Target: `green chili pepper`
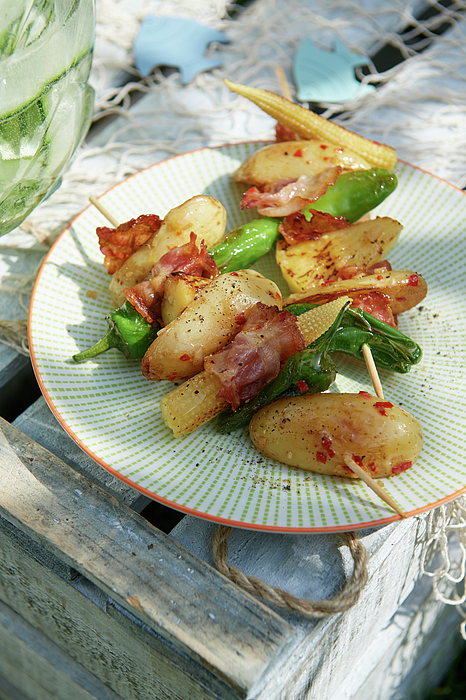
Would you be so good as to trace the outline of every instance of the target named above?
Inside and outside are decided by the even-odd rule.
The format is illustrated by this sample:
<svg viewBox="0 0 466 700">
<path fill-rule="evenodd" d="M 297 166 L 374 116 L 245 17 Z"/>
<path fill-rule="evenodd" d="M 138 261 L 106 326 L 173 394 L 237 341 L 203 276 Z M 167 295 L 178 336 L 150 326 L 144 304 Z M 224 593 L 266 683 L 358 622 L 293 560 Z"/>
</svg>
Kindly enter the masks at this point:
<svg viewBox="0 0 466 700">
<path fill-rule="evenodd" d="M 109 329 L 106 335 L 93 346 L 73 356 L 74 362 L 80 362 L 94 357 L 112 348 L 118 349 L 128 358 L 142 358 L 156 336 L 158 328 L 147 321 L 133 306 L 127 299 L 119 308 L 111 312 L 107 319 Z"/>
<path fill-rule="evenodd" d="M 411 367 L 419 362 L 422 356 L 422 351 L 418 344 L 398 330 L 360 309 L 348 307 L 342 317 L 340 325 L 332 339 L 329 346 L 329 353 L 341 352 L 364 362 L 362 348 L 365 343 L 370 347 L 374 361 L 377 367 L 386 369 L 400 373 L 407 373 Z M 286 308 L 297 316 L 318 305 L 316 304 L 295 304 Z"/>
<path fill-rule="evenodd" d="M 333 185 L 329 186 L 324 195 L 303 210 L 305 217 L 308 221 L 312 218 L 312 214 L 309 210 L 313 209 L 328 213 L 335 217 L 345 217 L 349 222 L 353 223 L 377 206 L 390 194 L 396 189 L 398 182 L 395 174 L 381 168 L 372 168 L 372 169 L 352 171 L 341 174 Z"/>
<path fill-rule="evenodd" d="M 281 222 L 281 218 L 262 218 L 245 224 L 231 231 L 225 236 L 209 251 L 221 273 L 225 273 L 248 268 L 261 257 L 269 251 L 278 238 L 278 227 Z"/>
<path fill-rule="evenodd" d="M 306 348 L 296 353 L 287 361 L 277 377 L 260 390 L 258 394 L 236 411 L 226 410 L 219 415 L 217 425 L 220 433 L 227 433 L 247 425 L 258 410 L 279 398 L 300 395 L 307 393 L 319 393 L 327 390 L 334 381 L 336 376 L 336 366 L 327 352 L 334 334 L 339 326 L 346 307 L 343 307 L 331 327 L 321 336 Z"/>
</svg>

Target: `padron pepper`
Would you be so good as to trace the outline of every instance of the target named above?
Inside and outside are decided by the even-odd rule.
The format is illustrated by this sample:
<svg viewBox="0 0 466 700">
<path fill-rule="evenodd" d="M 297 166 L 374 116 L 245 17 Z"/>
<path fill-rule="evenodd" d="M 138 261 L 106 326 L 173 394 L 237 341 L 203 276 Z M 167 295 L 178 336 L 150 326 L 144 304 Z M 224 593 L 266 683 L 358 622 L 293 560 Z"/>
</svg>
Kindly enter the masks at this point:
<svg viewBox="0 0 466 700">
<path fill-rule="evenodd" d="M 279 237 L 278 227 L 282 219 L 277 219 L 265 217 L 245 224 L 229 232 L 209 251 L 221 274 L 248 268 L 270 250 Z"/>
<path fill-rule="evenodd" d="M 411 367 L 419 362 L 422 356 L 422 351 L 418 344 L 403 333 L 366 312 L 358 308 L 348 307 L 342 317 L 338 328 L 333 336 L 328 349 L 329 353 L 342 353 L 364 361 L 362 348 L 364 344 L 369 346 L 375 363 L 377 367 L 400 373 L 407 373 Z M 316 307 L 318 305 L 302 303 L 288 306 L 286 310 L 298 315 Z"/>
<path fill-rule="evenodd" d="M 341 174 L 337 179 L 334 185 L 330 185 L 324 194 L 302 211 L 308 221 L 312 218 L 312 209 L 324 212 L 336 217 L 344 217 L 351 223 L 355 222 L 382 202 L 396 189 L 398 182 L 396 175 L 382 168 L 370 168 L 372 169 L 350 171 Z"/>
<path fill-rule="evenodd" d="M 113 311 L 106 317 L 109 329 L 104 337 L 91 347 L 73 356 L 75 363 L 90 359 L 112 348 L 118 349 L 129 359 L 141 359 L 157 335 L 158 327 L 151 324 L 126 300 L 120 307 Z"/>
<path fill-rule="evenodd" d="M 230 410 L 224 411 L 219 415 L 217 425 L 220 433 L 228 433 L 236 429 L 248 425 L 253 416 L 260 408 L 271 403 L 279 398 L 297 396 L 306 393 L 319 393 L 327 390 L 334 381 L 336 376 L 336 367 L 328 352 L 331 341 L 341 322 L 346 306 L 344 306 L 341 310 L 330 328 L 321 336 L 303 350 L 299 351 L 289 358 L 277 376 L 258 392 L 258 394 L 234 412 Z"/>
</svg>

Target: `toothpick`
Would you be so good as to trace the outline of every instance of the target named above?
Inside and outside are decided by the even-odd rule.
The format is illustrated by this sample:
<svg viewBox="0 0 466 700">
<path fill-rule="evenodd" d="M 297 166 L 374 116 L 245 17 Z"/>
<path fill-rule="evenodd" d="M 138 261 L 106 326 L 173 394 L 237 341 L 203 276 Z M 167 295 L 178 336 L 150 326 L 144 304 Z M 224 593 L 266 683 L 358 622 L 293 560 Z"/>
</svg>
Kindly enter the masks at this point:
<svg viewBox="0 0 466 700">
<path fill-rule="evenodd" d="M 394 501 L 377 483 L 373 478 L 366 473 L 364 469 L 355 462 L 349 454 L 345 454 L 344 458 L 346 465 L 364 481 L 368 487 L 372 489 L 384 502 L 399 514 L 402 518 L 406 518 L 406 514 L 402 511 Z"/>
<path fill-rule="evenodd" d="M 292 102 L 293 100 L 289 86 L 282 66 L 276 66 L 276 74 L 278 78 L 280 85 L 283 97 L 287 99 Z"/>
<path fill-rule="evenodd" d="M 118 228 L 119 223 L 113 216 L 100 202 L 95 196 L 91 195 L 89 197 L 90 202 L 95 206 L 112 225 L 114 228 Z"/>
<path fill-rule="evenodd" d="M 376 393 L 377 397 L 383 400 L 384 398 L 382 386 L 380 380 L 376 366 L 370 348 L 366 343 L 362 347 L 363 354 L 370 377 Z"/>
</svg>

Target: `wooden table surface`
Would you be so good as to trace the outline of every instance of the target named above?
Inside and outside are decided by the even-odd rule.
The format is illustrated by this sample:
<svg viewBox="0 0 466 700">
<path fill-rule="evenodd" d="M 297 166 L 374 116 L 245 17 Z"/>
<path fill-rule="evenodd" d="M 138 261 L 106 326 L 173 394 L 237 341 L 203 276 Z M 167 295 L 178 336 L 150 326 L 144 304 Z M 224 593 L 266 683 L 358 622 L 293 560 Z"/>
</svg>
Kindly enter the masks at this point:
<svg viewBox="0 0 466 700">
<path fill-rule="evenodd" d="M 346 612 L 314 620 L 264 603 L 239 588 L 216 570 L 211 549 L 217 525 L 161 506 L 113 476 L 84 453 L 58 423 L 38 390 L 27 354 L 0 342 L 0 509 L 0 700 L 122 699 L 126 700 L 230 698 L 337 700 L 399 700 L 423 697 L 438 682 L 462 644 L 457 611 L 434 598 L 430 580 L 420 574 L 428 514 L 358 533 L 369 555 L 369 578 L 358 603 Z M 348 549 L 336 534 L 280 534 L 235 529 L 229 540 L 230 562 L 244 572 L 310 601 L 333 597 L 351 576 L 352 562 Z M 123 130 L 129 142 L 128 114 L 135 129 L 155 140 L 160 121 L 145 122 L 145 114 L 163 109 L 164 99 L 212 99 L 202 79 L 185 89 L 170 70 L 164 86 L 139 98 L 127 112 L 97 121 L 86 142 L 86 165 L 109 186 L 120 170 L 109 168 L 103 149 Z M 11 292 L 11 281 L 24 275 L 34 277 L 47 248 L 20 231 L 3 239 L 0 250 L 0 317 L 16 320 L 26 318 L 27 298 Z M 62 215 L 64 225 L 86 205 L 78 196 L 74 203 L 48 203 L 37 213 L 38 221 L 55 235 Z M 235 27 L 253 32 L 265 15 L 261 0 L 223 25 L 234 37 Z M 271 120 L 258 118 L 252 124 L 236 126 L 235 138 L 270 136 Z M 226 121 L 221 127 L 195 135 L 188 147 L 221 143 Z M 169 151 L 128 154 L 129 168 L 137 169 L 166 156 Z M 387 31 L 398 31 L 405 21 L 403 12 L 393 19 L 382 1 L 377 21 L 391 23 Z M 190 117 L 181 110 L 167 130 L 177 139 Z M 338 27 L 338 3 L 330 4 L 318 15 Z M 110 86 L 122 81 L 120 70 L 107 70 Z M 233 47 L 224 59 L 233 66 L 238 58 Z M 221 84 L 222 71 L 208 78 Z M 280 2 L 269 2 L 270 10 L 279 11 Z M 300 8 L 298 1 L 286 6 L 292 11 Z M 101 38 L 96 55 L 104 54 Z M 290 42 L 289 61 L 296 45 Z M 311 2 L 300 5 L 309 13 Z M 408 7 L 419 12 L 420 2 Z M 274 68 L 267 66 L 270 83 Z M 109 9 L 102 1 L 96 10 Z"/>
</svg>

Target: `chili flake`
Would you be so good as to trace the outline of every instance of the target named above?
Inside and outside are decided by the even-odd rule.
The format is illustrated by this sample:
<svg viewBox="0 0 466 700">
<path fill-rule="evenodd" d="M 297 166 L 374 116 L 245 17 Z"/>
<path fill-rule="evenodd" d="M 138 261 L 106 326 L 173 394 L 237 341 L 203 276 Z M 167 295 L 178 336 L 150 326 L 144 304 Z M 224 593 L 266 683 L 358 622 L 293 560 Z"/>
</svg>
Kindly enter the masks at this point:
<svg viewBox="0 0 466 700">
<path fill-rule="evenodd" d="M 410 276 L 408 282 L 408 286 L 418 286 L 419 280 L 418 275 L 416 274 L 414 274 Z"/>
<path fill-rule="evenodd" d="M 335 456 L 335 451 L 331 448 L 332 442 L 332 441 L 329 435 L 323 434 L 321 439 L 322 445 L 322 446 L 326 451 L 329 457 L 332 458 Z"/>
<path fill-rule="evenodd" d="M 245 324 L 247 319 L 246 318 L 244 312 L 242 312 L 235 318 L 235 322 L 239 325 L 243 325 Z"/>
<path fill-rule="evenodd" d="M 303 157 L 303 153 L 301 149 L 297 149 L 293 155 L 296 157 Z"/>
<path fill-rule="evenodd" d="M 303 380 L 301 380 L 297 382 L 297 386 L 302 393 L 308 390 L 309 388 L 305 381 Z"/>
<path fill-rule="evenodd" d="M 185 354 L 181 355 L 179 359 L 182 361 L 189 361 L 191 359 L 189 355 L 190 354 L 184 353 Z"/>
<path fill-rule="evenodd" d="M 394 474 L 398 474 L 408 469 L 412 466 L 412 461 L 409 461 L 402 463 L 393 467 L 392 469 L 392 473 Z"/>
<path fill-rule="evenodd" d="M 316 461 L 321 463 L 324 464 L 325 464 L 327 460 L 327 456 L 323 452 L 317 451 L 316 454 Z"/>
<path fill-rule="evenodd" d="M 357 393 L 365 398 L 370 399 L 374 398 L 373 397 L 369 392 L 362 390 Z"/>
<path fill-rule="evenodd" d="M 374 406 L 382 416 L 388 416 L 388 415 L 385 409 L 389 408 L 393 408 L 393 404 L 389 402 L 375 402 Z"/>
</svg>

